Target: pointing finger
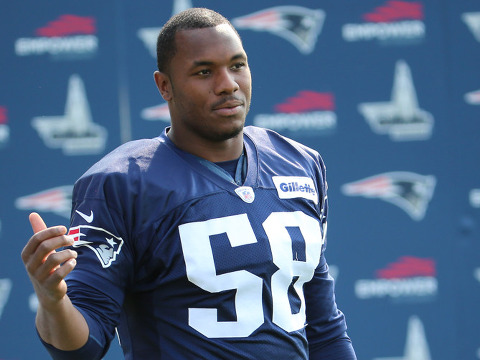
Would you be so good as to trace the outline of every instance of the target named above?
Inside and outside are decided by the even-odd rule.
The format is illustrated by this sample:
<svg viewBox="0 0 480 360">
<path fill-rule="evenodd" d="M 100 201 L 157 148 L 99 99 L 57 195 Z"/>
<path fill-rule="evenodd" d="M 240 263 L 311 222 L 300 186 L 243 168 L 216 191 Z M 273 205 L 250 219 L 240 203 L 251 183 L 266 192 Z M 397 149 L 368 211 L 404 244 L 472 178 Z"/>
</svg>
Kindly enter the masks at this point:
<svg viewBox="0 0 480 360">
<path fill-rule="evenodd" d="M 29 217 L 29 220 L 32 227 L 34 233 L 36 233 L 47 228 L 45 223 L 41 217 L 38 213 L 31 213 Z"/>
</svg>

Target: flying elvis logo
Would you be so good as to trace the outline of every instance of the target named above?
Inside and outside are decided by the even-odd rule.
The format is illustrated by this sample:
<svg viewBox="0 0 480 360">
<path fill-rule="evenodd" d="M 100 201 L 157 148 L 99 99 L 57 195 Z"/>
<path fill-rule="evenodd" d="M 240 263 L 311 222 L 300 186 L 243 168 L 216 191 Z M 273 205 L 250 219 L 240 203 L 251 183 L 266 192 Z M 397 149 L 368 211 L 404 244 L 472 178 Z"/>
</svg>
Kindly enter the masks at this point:
<svg viewBox="0 0 480 360">
<path fill-rule="evenodd" d="M 5 144 L 8 142 L 10 135 L 10 130 L 8 125 L 7 108 L 7 107 L 0 105 L 0 146 Z"/>
<path fill-rule="evenodd" d="M 115 235 L 104 229 L 88 225 L 82 225 L 70 228 L 68 235 L 74 238 L 74 242 L 73 247 L 76 248 L 84 246 L 92 250 L 99 260 L 103 268 L 107 268 L 116 260 L 117 256 L 120 252 L 123 245 L 123 239 Z"/>
<path fill-rule="evenodd" d="M 422 175 L 410 172 L 400 171 L 392 172 L 380 174 L 349 183 L 343 185 L 341 189 L 344 195 L 351 196 L 362 196 L 368 198 L 377 198 L 391 203 L 401 208 L 414 220 L 419 221 L 424 218 L 428 205 L 433 196 L 434 189 L 436 184 L 436 177 L 429 175 Z"/>
<path fill-rule="evenodd" d="M 320 9 L 310 9 L 299 6 L 277 6 L 232 19 L 232 24 L 238 29 L 243 30 L 245 29 L 257 31 L 266 31 L 285 39 L 295 46 L 300 52 L 306 55 L 313 52 L 318 37 L 321 32 L 326 15 L 324 11 Z"/>
<path fill-rule="evenodd" d="M 45 212 L 50 212 L 66 218 L 70 218 L 71 210 L 71 200 L 73 185 L 65 185 L 52 188 L 17 198 L 15 202 L 15 208 L 22 210 L 31 210 Z"/>
<path fill-rule="evenodd" d="M 142 119 L 150 121 L 159 121 L 157 120 L 164 121 L 170 124 L 170 114 L 169 110 L 168 105 L 169 104 L 165 103 L 163 104 L 162 104 L 145 108 L 142 110 L 140 115 Z"/>
<path fill-rule="evenodd" d="M 480 105 L 480 90 L 476 90 L 467 93 L 464 95 L 464 99 L 468 104 L 473 105 Z"/>
<path fill-rule="evenodd" d="M 312 201 L 316 204 L 318 204 L 318 195 L 314 184 L 312 179 L 308 177 L 284 176 L 273 176 L 272 179 L 276 187 L 279 198 L 281 199 L 304 198 Z"/>
</svg>

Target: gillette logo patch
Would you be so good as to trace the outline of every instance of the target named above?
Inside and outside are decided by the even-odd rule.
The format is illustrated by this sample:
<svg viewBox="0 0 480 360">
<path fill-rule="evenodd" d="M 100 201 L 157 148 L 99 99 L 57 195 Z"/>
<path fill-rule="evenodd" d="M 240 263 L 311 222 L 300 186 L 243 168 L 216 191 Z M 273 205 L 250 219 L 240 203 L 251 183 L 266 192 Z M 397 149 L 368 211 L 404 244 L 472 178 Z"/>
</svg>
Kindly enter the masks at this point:
<svg viewBox="0 0 480 360">
<path fill-rule="evenodd" d="M 274 183 L 277 190 L 278 195 L 280 199 L 304 198 L 313 201 L 316 205 L 318 202 L 318 195 L 314 183 L 312 179 L 308 177 L 282 176 L 273 176 L 272 179 Z"/>
</svg>

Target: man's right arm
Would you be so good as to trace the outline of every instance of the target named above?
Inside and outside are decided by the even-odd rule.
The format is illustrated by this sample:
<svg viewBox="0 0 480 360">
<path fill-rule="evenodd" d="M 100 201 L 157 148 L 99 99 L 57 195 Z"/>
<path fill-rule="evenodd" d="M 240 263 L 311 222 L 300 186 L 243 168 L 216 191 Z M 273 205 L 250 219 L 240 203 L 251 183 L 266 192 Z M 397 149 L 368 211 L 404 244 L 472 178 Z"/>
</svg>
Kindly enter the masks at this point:
<svg viewBox="0 0 480 360">
<path fill-rule="evenodd" d="M 73 239 L 65 235 L 67 230 L 64 226 L 58 226 L 47 228 L 41 217 L 37 213 L 32 213 L 29 218 L 34 234 L 29 240 L 22 252 L 22 258 L 35 291 L 39 302 L 36 319 L 37 331 L 44 342 L 60 350 L 69 351 L 79 349 L 87 343 L 89 336 L 89 329 L 84 317 L 73 305 L 67 295 L 67 286 L 64 278 L 72 271 L 76 264 L 76 252 L 70 249 L 56 250 L 73 244 Z"/>
</svg>

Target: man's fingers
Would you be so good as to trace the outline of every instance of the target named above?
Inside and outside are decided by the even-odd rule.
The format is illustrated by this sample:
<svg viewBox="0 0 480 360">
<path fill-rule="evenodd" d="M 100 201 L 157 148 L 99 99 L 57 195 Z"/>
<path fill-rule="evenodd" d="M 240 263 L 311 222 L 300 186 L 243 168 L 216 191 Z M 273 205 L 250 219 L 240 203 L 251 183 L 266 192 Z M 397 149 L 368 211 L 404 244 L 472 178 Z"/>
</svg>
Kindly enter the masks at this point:
<svg viewBox="0 0 480 360">
<path fill-rule="evenodd" d="M 22 258 L 24 262 L 28 266 L 27 270 L 32 269 L 32 270 L 38 267 L 45 262 L 46 258 L 48 257 L 57 250 L 63 247 L 72 245 L 73 241 L 72 237 L 64 235 L 60 235 L 59 231 L 63 228 L 64 231 L 66 229 L 62 226 L 54 228 L 49 228 L 38 233 L 32 237 L 25 247 L 22 253 Z M 39 235 L 51 235 L 44 239 Z"/>
<path fill-rule="evenodd" d="M 63 236 L 67 231 L 66 226 L 56 226 L 47 228 L 42 218 L 36 213 L 31 213 L 29 218 L 34 234 L 27 243 L 22 252 L 22 259 L 25 264 L 35 262 L 41 261 L 51 252 L 61 247 L 72 245 L 73 242 L 71 238 L 67 236 Z"/>
<path fill-rule="evenodd" d="M 34 234 L 38 232 L 47 228 L 46 224 L 38 213 L 31 213 L 29 216 L 29 220 L 33 230 Z"/>
<path fill-rule="evenodd" d="M 38 280 L 42 281 L 49 277 L 55 272 L 58 273 L 52 277 L 56 278 L 59 277 L 58 281 L 64 278 L 64 273 L 70 266 L 69 261 L 77 257 L 76 251 L 67 249 L 57 252 L 53 252 L 49 254 L 43 264 L 38 267 L 34 275 Z M 61 270 L 60 269 L 65 267 L 65 269 Z"/>
<path fill-rule="evenodd" d="M 75 268 L 76 264 L 76 258 L 71 258 L 56 268 L 50 275 L 51 279 L 57 282 L 63 281 L 65 277 Z"/>
</svg>

